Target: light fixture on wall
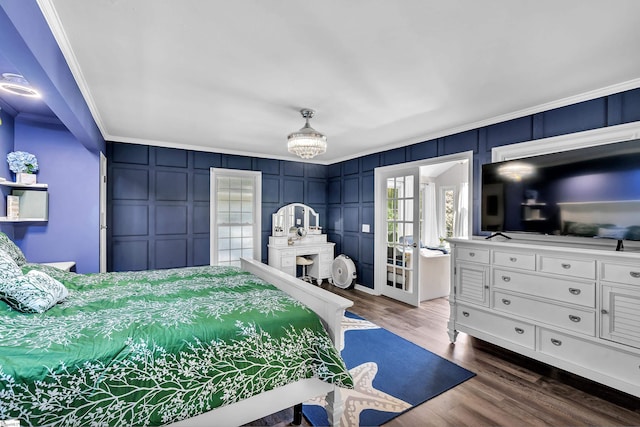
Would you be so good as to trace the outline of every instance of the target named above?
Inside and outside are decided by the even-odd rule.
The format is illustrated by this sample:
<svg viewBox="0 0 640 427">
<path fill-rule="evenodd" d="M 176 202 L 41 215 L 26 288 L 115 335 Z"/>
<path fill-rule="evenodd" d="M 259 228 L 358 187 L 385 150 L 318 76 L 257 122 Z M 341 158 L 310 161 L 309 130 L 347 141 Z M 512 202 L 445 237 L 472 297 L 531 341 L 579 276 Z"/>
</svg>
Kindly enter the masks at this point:
<svg viewBox="0 0 640 427">
<path fill-rule="evenodd" d="M 0 89 L 13 94 L 22 96 L 31 97 L 40 97 L 39 92 L 32 88 L 28 81 L 21 75 L 12 73 L 3 73 L 0 82 Z"/>
<path fill-rule="evenodd" d="M 325 153 L 327 147 L 326 136 L 312 128 L 309 124 L 309 119 L 313 117 L 315 111 L 310 109 L 302 109 L 301 111 L 302 117 L 306 119 L 306 125 L 298 131 L 293 132 L 288 135 L 288 151 L 304 159 L 309 159 L 315 157 L 316 155 Z"/>
</svg>

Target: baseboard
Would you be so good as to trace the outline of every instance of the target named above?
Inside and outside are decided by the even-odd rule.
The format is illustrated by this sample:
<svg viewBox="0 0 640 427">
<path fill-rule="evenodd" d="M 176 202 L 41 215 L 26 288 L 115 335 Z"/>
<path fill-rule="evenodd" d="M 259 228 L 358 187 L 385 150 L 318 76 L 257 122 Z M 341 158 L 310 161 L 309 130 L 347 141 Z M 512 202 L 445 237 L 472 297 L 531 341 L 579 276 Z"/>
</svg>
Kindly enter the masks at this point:
<svg viewBox="0 0 640 427">
<path fill-rule="evenodd" d="M 375 291 L 374 289 L 358 284 L 356 284 L 354 288 L 354 289 L 367 293 L 371 295 L 377 296 L 381 295 L 380 293 Z"/>
</svg>

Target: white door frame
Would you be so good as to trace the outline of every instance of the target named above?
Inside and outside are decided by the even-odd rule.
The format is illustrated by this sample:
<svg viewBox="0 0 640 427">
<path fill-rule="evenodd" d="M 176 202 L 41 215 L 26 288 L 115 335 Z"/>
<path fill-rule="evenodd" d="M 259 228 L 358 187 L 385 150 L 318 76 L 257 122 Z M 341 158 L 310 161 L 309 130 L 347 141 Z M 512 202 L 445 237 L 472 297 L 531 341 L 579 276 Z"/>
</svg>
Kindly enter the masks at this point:
<svg viewBox="0 0 640 427">
<path fill-rule="evenodd" d="M 100 177 L 99 190 L 99 272 L 107 272 L 107 159 L 104 154 L 100 151 L 100 162 L 99 173 Z"/>
<path fill-rule="evenodd" d="M 468 184 L 469 188 L 468 203 L 468 220 L 469 230 L 473 230 L 473 164 L 473 151 L 467 151 L 458 153 L 421 160 L 399 164 L 375 168 L 374 173 L 375 196 L 374 200 L 375 212 L 374 269 L 374 293 L 381 296 L 386 285 L 386 262 L 387 258 L 386 229 L 386 180 L 382 177 L 389 174 L 413 168 L 419 170 L 420 167 L 455 161 L 467 161 L 468 169 Z M 414 270 L 413 274 L 419 277 L 419 259 L 415 256 Z"/>
<path fill-rule="evenodd" d="M 231 176 L 245 178 L 251 178 L 254 180 L 253 235 L 254 240 L 253 253 L 253 259 L 261 261 L 262 237 L 261 229 L 262 223 L 261 217 L 262 209 L 262 172 L 258 171 L 252 171 L 231 169 L 215 168 L 210 168 L 210 265 L 218 265 L 218 243 L 216 233 L 216 220 L 216 202 L 217 198 L 216 179 L 217 176 Z"/>
</svg>

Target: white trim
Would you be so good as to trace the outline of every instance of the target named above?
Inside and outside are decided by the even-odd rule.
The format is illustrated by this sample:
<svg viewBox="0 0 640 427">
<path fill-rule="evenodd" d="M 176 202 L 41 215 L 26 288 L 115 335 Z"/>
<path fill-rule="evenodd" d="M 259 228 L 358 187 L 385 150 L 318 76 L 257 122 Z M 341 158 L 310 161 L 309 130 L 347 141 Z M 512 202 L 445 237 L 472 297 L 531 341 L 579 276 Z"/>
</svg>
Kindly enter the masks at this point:
<svg viewBox="0 0 640 427">
<path fill-rule="evenodd" d="M 492 162 L 508 160 L 564 151 L 625 141 L 636 139 L 640 139 L 640 121 L 624 124 L 606 127 L 586 131 L 529 141 L 492 148 Z"/>
<path fill-rule="evenodd" d="M 354 287 L 355 290 L 361 291 L 371 295 L 378 296 L 382 295 L 374 289 L 358 284 L 357 283 Z"/>
<path fill-rule="evenodd" d="M 468 184 L 470 189 L 473 188 L 473 150 L 404 163 L 375 168 L 374 173 L 374 207 L 374 222 L 376 231 L 374 237 L 374 282 L 373 295 L 381 295 L 386 282 L 386 205 L 381 201 L 386 199 L 386 183 L 383 179 L 383 175 L 411 168 L 415 168 L 449 162 L 460 161 L 468 161 Z M 473 210 L 469 208 L 468 217 L 469 230 L 473 230 Z M 468 206 L 473 206 L 473 191 L 468 191 L 469 195 Z M 414 273 L 419 275 L 419 262 L 416 262 Z"/>
</svg>

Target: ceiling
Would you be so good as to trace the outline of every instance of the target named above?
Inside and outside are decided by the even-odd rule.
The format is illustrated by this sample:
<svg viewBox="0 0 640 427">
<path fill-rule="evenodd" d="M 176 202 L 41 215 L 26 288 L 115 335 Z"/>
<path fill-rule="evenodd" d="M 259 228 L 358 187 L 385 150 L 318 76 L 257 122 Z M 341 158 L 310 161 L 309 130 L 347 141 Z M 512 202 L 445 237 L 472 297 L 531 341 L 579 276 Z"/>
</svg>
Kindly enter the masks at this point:
<svg viewBox="0 0 640 427">
<path fill-rule="evenodd" d="M 406 145 L 640 86 L 640 0 L 537 0 L 352 0 L 302 1 L 284 0 L 190 1 L 156 0 L 38 0 L 97 124 L 106 140 L 295 160 L 300 160 L 286 151 L 286 136 L 305 124 L 298 110 L 306 106 L 317 111 L 310 125 L 328 136 L 328 151 L 311 161 L 326 164 Z"/>
</svg>

